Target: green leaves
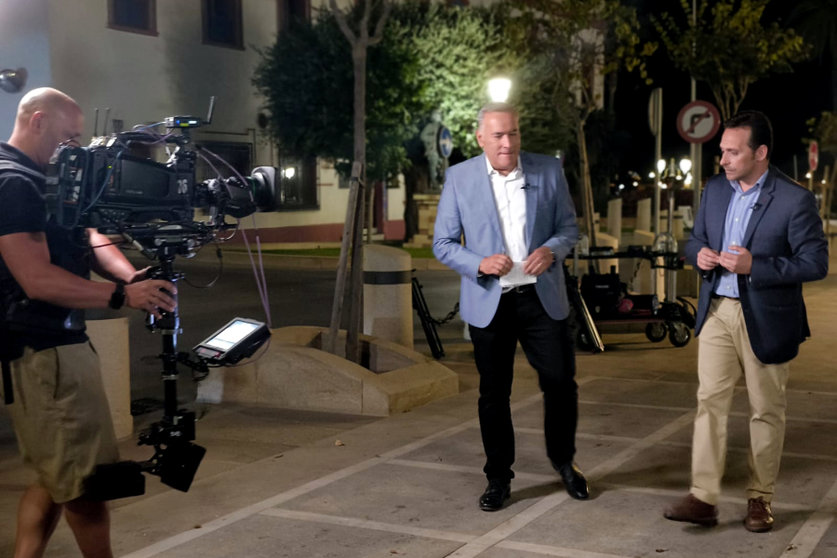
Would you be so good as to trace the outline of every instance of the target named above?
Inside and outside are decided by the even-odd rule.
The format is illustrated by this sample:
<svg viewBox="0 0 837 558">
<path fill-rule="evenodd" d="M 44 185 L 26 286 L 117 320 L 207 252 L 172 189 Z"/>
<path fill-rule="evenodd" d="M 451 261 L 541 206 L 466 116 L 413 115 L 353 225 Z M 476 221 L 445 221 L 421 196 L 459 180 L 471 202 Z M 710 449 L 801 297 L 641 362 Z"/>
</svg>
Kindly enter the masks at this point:
<svg viewBox="0 0 837 558">
<path fill-rule="evenodd" d="M 486 100 L 486 81 L 502 68 L 514 67 L 520 58 L 509 48 L 497 8 L 458 8 L 435 3 L 409 1 L 393 5 L 381 43 L 368 49 L 367 76 L 367 154 L 368 176 L 377 177 L 395 174 L 409 164 L 404 145 L 415 137 L 433 110 L 441 110 L 444 124 L 451 130 L 454 143 L 467 157 L 480 151 L 474 137 L 476 112 Z M 263 59 L 254 76 L 253 83 L 264 98 L 270 121 L 269 131 L 282 150 L 293 154 L 352 160 L 352 67 L 349 49 L 332 15 L 323 11 L 313 23 L 301 24 L 280 35 L 275 45 L 262 53 Z"/>
<path fill-rule="evenodd" d="M 749 85 L 771 74 L 792 71 L 792 64 L 808 57 L 810 49 L 793 29 L 782 29 L 777 22 L 762 22 L 762 17 L 769 0 L 720 0 L 710 8 L 705 0 L 698 2 L 696 20 L 693 24 L 691 7 L 686 0 L 681 0 L 682 14 L 664 13 L 653 22 L 674 65 L 689 73 L 697 80 L 706 82 L 712 91 L 724 120 L 735 113 L 746 95 Z"/>
</svg>

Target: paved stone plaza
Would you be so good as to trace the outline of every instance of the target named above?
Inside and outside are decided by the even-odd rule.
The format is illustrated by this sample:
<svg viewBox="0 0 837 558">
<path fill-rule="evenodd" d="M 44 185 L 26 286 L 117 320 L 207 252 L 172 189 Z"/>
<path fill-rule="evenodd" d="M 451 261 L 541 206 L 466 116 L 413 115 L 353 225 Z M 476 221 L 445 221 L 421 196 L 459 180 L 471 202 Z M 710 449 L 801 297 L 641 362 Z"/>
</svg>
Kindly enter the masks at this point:
<svg viewBox="0 0 837 558">
<path fill-rule="evenodd" d="M 247 407 L 232 404 L 198 405 L 198 443 L 209 450 L 189 493 L 177 492 L 148 477 L 147 495 L 114 503 L 113 538 L 116 555 L 126 558 L 316 557 L 525 558 L 556 556 L 571 558 L 685 557 L 837 558 L 837 327 L 837 273 L 834 257 L 829 279 L 805 287 L 813 335 L 793 364 L 789 389 L 788 427 L 781 475 L 774 503 L 776 529 L 759 535 L 744 530 L 747 429 L 747 403 L 743 385 L 736 396 L 730 427 L 730 451 L 718 526 L 710 529 L 670 522 L 661 517 L 664 506 L 686 492 L 689 480 L 691 424 L 695 406 L 697 342 L 682 348 L 648 342 L 642 333 L 604 333 L 605 353 L 578 355 L 580 412 L 577 461 L 591 482 L 591 501 L 570 500 L 546 459 L 543 443 L 541 400 L 534 373 L 519 354 L 513 406 L 518 452 L 510 504 L 497 513 L 480 512 L 476 501 L 485 486 L 482 451 L 476 418 L 477 378 L 470 346 L 461 339 L 462 323 L 455 320 L 441 330 L 447 356 L 441 361 L 459 374 L 461 393 L 394 416 L 377 418 Z M 0 556 L 11 556 L 16 502 L 30 474 L 21 467 L 8 418 L 0 410 Z M 46 555 L 51 558 L 78 556 L 70 531 L 62 521 Z M 123 457 L 145 460 L 149 450 L 124 441 Z M 427 352 L 417 328 L 416 350 Z M 137 429 L 157 416 L 138 417 Z"/>
</svg>

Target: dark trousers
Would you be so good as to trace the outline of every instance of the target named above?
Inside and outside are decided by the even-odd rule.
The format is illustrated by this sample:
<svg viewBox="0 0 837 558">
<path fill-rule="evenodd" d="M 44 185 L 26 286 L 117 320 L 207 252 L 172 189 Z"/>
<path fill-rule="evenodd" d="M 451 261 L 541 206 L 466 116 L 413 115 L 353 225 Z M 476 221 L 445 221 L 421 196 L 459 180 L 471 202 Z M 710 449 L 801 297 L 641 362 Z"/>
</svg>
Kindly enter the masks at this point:
<svg viewBox="0 0 837 558">
<path fill-rule="evenodd" d="M 486 461 L 484 471 L 488 479 L 507 481 L 514 477 L 511 467 L 515 458 L 515 445 L 510 406 L 515 351 L 519 340 L 529 363 L 537 372 L 544 399 L 544 426 L 547 455 L 555 466 L 571 461 L 575 453 L 575 438 L 578 410 L 578 391 L 575 379 L 575 362 L 574 351 L 565 320 L 557 321 L 547 315 L 533 287 L 520 292 L 513 291 L 502 295 L 497 311 L 491 323 L 485 328 L 470 326 L 469 330 L 474 347 L 476 365 L 480 375 L 479 420 Z"/>
</svg>

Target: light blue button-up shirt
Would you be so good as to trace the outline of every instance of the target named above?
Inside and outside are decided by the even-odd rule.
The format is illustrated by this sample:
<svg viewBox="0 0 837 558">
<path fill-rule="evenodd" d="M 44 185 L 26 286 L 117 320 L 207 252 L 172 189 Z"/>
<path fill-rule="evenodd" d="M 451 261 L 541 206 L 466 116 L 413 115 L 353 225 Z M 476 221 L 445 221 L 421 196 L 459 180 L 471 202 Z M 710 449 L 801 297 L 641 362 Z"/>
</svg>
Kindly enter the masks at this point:
<svg viewBox="0 0 837 558">
<path fill-rule="evenodd" d="M 730 181 L 733 193 L 729 203 L 725 220 L 723 239 L 721 251 L 729 251 L 729 246 L 734 245 L 742 246 L 746 229 L 753 212 L 757 205 L 760 192 L 767 175 L 766 171 L 758 180 L 754 186 L 745 192 L 738 181 Z M 735 298 L 739 298 L 737 275 L 719 266 L 718 270 L 722 273 L 714 292 L 718 295 Z"/>
</svg>

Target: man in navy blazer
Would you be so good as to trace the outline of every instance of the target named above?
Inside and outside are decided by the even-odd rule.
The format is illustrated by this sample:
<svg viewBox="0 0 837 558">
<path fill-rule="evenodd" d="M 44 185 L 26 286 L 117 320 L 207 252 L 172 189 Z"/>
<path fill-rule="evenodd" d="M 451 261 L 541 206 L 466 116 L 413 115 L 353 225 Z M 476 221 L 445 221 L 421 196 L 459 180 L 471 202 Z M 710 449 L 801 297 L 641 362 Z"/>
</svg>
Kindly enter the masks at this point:
<svg viewBox="0 0 837 558">
<path fill-rule="evenodd" d="M 561 475 L 569 495 L 580 500 L 588 497 L 587 481 L 574 463 L 577 402 L 574 350 L 566 325 L 569 309 L 562 263 L 578 239 L 575 211 L 559 158 L 521 152 L 517 110 L 507 103 L 491 103 L 480 109 L 476 137 L 484 153 L 448 169 L 434 225 L 434 254 L 444 264 L 461 274 L 460 313 L 469 326 L 480 378 L 479 419 L 486 460 L 484 470 L 489 484 L 478 503 L 485 512 L 500 509 L 509 497 L 515 451 L 510 405 L 514 358 L 518 340 L 537 374 L 544 396 L 546 449 L 549 459 Z"/>
<path fill-rule="evenodd" d="M 727 121 L 720 145 L 725 174 L 713 177 L 706 185 L 694 228 L 686 247 L 686 258 L 699 269 L 702 279 L 696 326 L 699 335 L 697 412 L 694 424 L 692 455 L 692 479 L 690 493 L 664 512 L 668 519 L 715 526 L 726 452 L 727 419 L 736 383 L 744 375 L 750 406 L 750 477 L 746 489 L 749 507 L 743 525 L 752 532 L 766 532 L 773 528 L 772 500 L 781 457 L 785 430 L 786 387 L 790 361 L 797 355 L 800 342 L 810 335 L 802 293 L 802 283 L 824 278 L 828 271 L 828 248 L 813 194 L 768 164 L 772 146 L 772 128 L 765 114 L 746 110 Z"/>
</svg>

